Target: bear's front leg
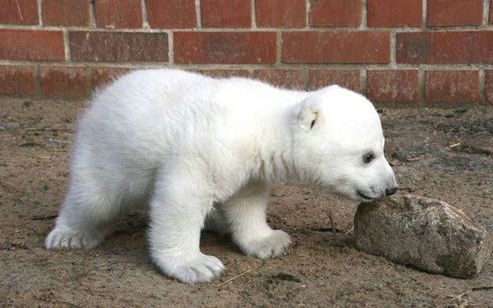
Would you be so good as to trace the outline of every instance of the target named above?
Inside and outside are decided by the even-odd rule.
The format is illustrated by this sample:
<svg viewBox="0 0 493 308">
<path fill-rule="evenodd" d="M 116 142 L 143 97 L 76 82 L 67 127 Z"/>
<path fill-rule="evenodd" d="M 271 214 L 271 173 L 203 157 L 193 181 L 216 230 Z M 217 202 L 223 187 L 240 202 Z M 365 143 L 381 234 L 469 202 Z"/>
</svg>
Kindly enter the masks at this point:
<svg viewBox="0 0 493 308">
<path fill-rule="evenodd" d="M 237 195 L 223 205 L 223 212 L 228 224 L 234 241 L 245 254 L 262 258 L 274 257 L 283 254 L 291 242 L 288 234 L 280 230 L 274 230 L 266 223 L 266 209 L 269 190 L 267 186 L 259 183 L 252 183 L 243 188 Z"/>
<path fill-rule="evenodd" d="M 212 207 L 211 190 L 203 176 L 195 170 L 184 168 L 180 170 L 163 170 L 158 173 L 155 185 L 155 191 L 151 201 L 150 247 L 152 259 L 165 274 L 178 280 L 187 283 L 206 282 L 218 276 L 225 268 L 221 261 L 215 257 L 206 255 L 201 252 L 199 246 L 201 229 L 204 223 L 205 217 Z"/>
</svg>

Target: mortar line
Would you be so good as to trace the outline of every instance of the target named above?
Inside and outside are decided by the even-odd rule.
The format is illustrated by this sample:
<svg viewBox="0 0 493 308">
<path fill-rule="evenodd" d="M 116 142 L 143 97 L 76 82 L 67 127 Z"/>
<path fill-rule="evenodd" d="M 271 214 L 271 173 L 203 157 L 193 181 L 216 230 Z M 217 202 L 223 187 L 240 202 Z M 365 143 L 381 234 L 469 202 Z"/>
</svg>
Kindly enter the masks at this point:
<svg viewBox="0 0 493 308">
<path fill-rule="evenodd" d="M 484 0 L 483 9 L 483 14 L 482 25 L 486 27 L 487 26 L 489 25 L 490 5 L 490 0 Z"/>
<path fill-rule="evenodd" d="M 67 29 L 63 29 L 64 50 L 65 62 L 71 62 L 71 58 L 69 42 L 69 34 Z"/>
<path fill-rule="evenodd" d="M 89 88 L 89 96 L 91 96 L 94 92 L 93 77 L 93 68 L 91 67 L 87 67 L 87 71 L 86 78 Z"/>
<path fill-rule="evenodd" d="M 173 31 L 169 31 L 168 34 L 168 65 L 170 66 L 174 66 L 174 35 Z"/>
<path fill-rule="evenodd" d="M 305 3 L 305 27 L 302 29 L 311 29 L 310 22 L 311 5 L 311 1 L 310 0 L 306 0 Z"/>
<path fill-rule="evenodd" d="M 37 4 L 38 20 L 38 26 L 42 27 L 43 25 L 43 20 L 42 9 L 42 5 L 41 1 L 43 0 L 37 0 Z"/>
<path fill-rule="evenodd" d="M 425 30 L 429 27 L 427 27 L 428 21 L 427 22 L 428 14 L 428 0 L 423 0 L 422 5 L 422 26 L 422 30 Z"/>
<path fill-rule="evenodd" d="M 256 0 L 250 0 L 251 8 L 251 28 L 252 30 L 256 30 L 257 29 L 256 12 Z"/>
<path fill-rule="evenodd" d="M 366 68 L 362 68 L 360 71 L 360 84 L 361 82 L 360 89 L 362 94 L 366 96 L 367 94 L 367 70 Z"/>
<path fill-rule="evenodd" d="M 245 70 L 248 71 L 248 78 L 254 78 L 254 70 L 253 68 L 249 68 Z"/>
<path fill-rule="evenodd" d="M 477 71 L 481 69 L 489 70 L 493 70 L 493 64 L 422 64 L 418 66 L 413 64 L 400 64 L 394 68 L 389 67 L 387 63 L 385 64 L 328 64 L 282 63 L 280 65 L 276 65 L 275 69 L 282 69 L 301 70 L 305 69 L 314 70 L 359 70 L 363 68 L 367 70 L 417 70 L 421 69 L 425 70 L 460 71 Z M 128 68 L 151 67 L 164 67 L 168 65 L 167 63 L 158 61 L 154 62 L 93 62 L 89 61 L 73 62 L 67 62 L 61 61 L 57 62 L 49 61 L 28 61 L 0 60 L 0 65 L 32 65 L 37 64 L 55 66 L 70 66 L 79 67 L 83 66 L 106 67 L 119 67 Z M 262 69 L 272 69 L 272 64 L 224 64 L 206 63 L 198 64 L 179 64 L 183 67 L 193 69 L 231 69 L 235 70 Z"/>
<path fill-rule="evenodd" d="M 481 68 L 479 71 L 480 92 L 480 101 L 481 103 L 486 102 L 486 95 L 485 76 L 485 72 L 484 68 Z"/>
<path fill-rule="evenodd" d="M 368 2 L 367 0 L 363 0 L 362 3 L 362 10 L 361 23 L 359 29 L 365 30 L 368 29 Z"/>
<path fill-rule="evenodd" d="M 143 23 L 142 28 L 147 30 L 151 28 L 150 27 L 148 20 L 147 11 L 147 5 L 146 0 L 141 0 L 141 7 L 142 21 Z"/>
<path fill-rule="evenodd" d="M 37 64 L 35 66 L 34 64 L 35 82 L 35 95 L 36 97 L 40 97 L 42 96 L 41 89 L 41 73 L 40 66 L 41 65 Z"/>
<path fill-rule="evenodd" d="M 90 4 L 89 9 L 89 19 L 90 25 L 89 23 L 89 28 L 97 28 L 96 19 L 96 14 L 95 1 L 89 1 Z"/>
<path fill-rule="evenodd" d="M 124 29 L 110 30 L 103 28 L 95 28 L 76 26 L 63 26 L 65 27 L 55 26 L 21 25 L 0 24 L 0 29 L 13 30 L 42 30 L 51 31 L 65 29 L 72 31 L 105 32 L 145 33 L 165 33 L 168 31 L 174 31 L 193 32 L 198 30 L 195 28 L 186 29 L 180 28 L 152 29 L 154 28 L 145 29 L 141 28 L 134 29 L 128 28 Z M 244 28 L 201 28 L 200 32 L 250 32 L 254 33 L 263 32 L 275 32 L 281 30 L 278 28 L 274 28 L 267 27 L 263 28 L 252 29 Z M 287 28 L 286 30 L 293 32 L 299 32 L 322 31 L 326 30 L 333 31 L 348 32 L 358 30 L 370 30 L 370 29 L 363 29 L 356 27 L 343 27 L 339 26 L 335 27 L 321 26 L 322 27 L 310 28 Z M 478 26 L 459 26 L 455 27 L 428 27 L 426 32 L 451 32 L 478 31 Z M 410 28 L 372 27 L 371 30 L 389 31 L 389 32 L 394 31 L 401 33 L 408 32 L 419 32 L 424 30 L 418 27 Z M 493 30 L 493 24 L 482 28 L 480 30 Z"/>
<path fill-rule="evenodd" d="M 391 60 L 390 58 L 389 68 L 395 69 L 396 67 L 397 69 L 397 42 L 396 44 L 397 39 L 396 37 L 397 35 L 395 31 L 394 31 L 390 33 L 390 45 L 391 51 L 390 49 L 390 54 Z"/>
<path fill-rule="evenodd" d="M 425 89 L 426 85 L 424 84 L 426 83 L 425 72 L 422 68 L 419 68 L 418 75 L 418 85 L 419 93 L 418 106 L 420 105 L 424 105 L 426 100 Z"/>
<path fill-rule="evenodd" d="M 200 0 L 195 0 L 195 11 L 197 24 L 196 27 L 197 29 L 202 28 L 201 10 L 201 7 Z"/>
<path fill-rule="evenodd" d="M 282 65 L 282 52 L 283 40 L 282 33 L 281 31 L 277 31 L 276 34 L 276 58 L 277 56 L 276 63 L 278 65 Z"/>
<path fill-rule="evenodd" d="M 309 80 L 309 69 L 302 69 L 301 72 L 302 77 L 303 81 L 303 88 L 304 90 L 308 90 Z"/>
</svg>

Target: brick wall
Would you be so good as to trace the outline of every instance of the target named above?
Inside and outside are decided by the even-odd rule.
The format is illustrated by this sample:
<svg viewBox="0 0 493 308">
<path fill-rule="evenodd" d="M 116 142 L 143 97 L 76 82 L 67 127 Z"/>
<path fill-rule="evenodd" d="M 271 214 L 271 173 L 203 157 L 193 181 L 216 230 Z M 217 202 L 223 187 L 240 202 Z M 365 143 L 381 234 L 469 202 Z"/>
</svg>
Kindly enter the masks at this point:
<svg viewBox="0 0 493 308">
<path fill-rule="evenodd" d="M 258 78 L 283 86 L 310 89 L 336 83 L 364 93 L 377 102 L 395 102 L 404 105 L 435 103 L 493 102 L 493 6 L 489 0 L 91 0 L 2 0 L 0 11 L 0 94 L 18 96 L 82 98 L 89 96 L 91 91 L 121 73 L 136 68 L 169 66 L 198 71 L 217 76 L 237 75 Z"/>
</svg>

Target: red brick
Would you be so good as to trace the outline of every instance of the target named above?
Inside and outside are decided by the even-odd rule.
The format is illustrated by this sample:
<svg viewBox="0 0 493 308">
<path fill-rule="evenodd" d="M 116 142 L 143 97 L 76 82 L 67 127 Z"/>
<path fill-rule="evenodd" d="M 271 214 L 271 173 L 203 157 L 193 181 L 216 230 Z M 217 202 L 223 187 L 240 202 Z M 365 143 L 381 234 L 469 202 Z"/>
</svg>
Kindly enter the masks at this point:
<svg viewBox="0 0 493 308">
<path fill-rule="evenodd" d="M 141 4 L 141 1 L 133 0 L 99 0 L 95 2 L 95 15 L 96 25 L 99 27 L 103 27 L 108 29 L 123 28 L 142 28 L 143 24 Z"/>
<path fill-rule="evenodd" d="M 243 0 L 201 0 L 201 19 L 202 27 L 216 27 L 239 28 L 250 28 L 252 23 L 251 8 L 251 1 Z"/>
<path fill-rule="evenodd" d="M 214 70 L 210 69 L 212 70 L 198 70 L 197 72 L 201 74 L 216 78 L 241 77 L 250 77 L 250 72 L 246 70 L 228 70 L 220 69 Z"/>
<path fill-rule="evenodd" d="M 287 32 L 283 34 L 283 53 L 282 58 L 284 63 L 386 63 L 390 62 L 390 33 L 381 31 L 317 31 L 307 32 Z"/>
<path fill-rule="evenodd" d="M 168 60 L 168 41 L 166 33 L 147 33 L 125 32 L 96 32 L 74 31 L 69 33 L 69 43 L 71 56 L 71 60 L 78 61 L 109 62 L 130 62 L 134 61 L 143 62 L 159 62 Z"/>
<path fill-rule="evenodd" d="M 256 20 L 257 27 L 278 28 L 302 28 L 306 26 L 306 4 L 305 0 L 255 0 Z"/>
<path fill-rule="evenodd" d="M 367 95 L 370 100 L 385 102 L 383 101 L 402 102 L 416 102 L 419 98 L 419 82 L 418 71 L 414 70 L 401 71 L 395 70 L 379 70 L 371 71 L 367 71 Z"/>
<path fill-rule="evenodd" d="M 0 94 L 8 95 L 31 96 L 36 94 L 35 78 L 35 74 L 34 67 L 30 66 L 16 66 L 2 65 L 0 68 Z"/>
<path fill-rule="evenodd" d="M 480 92 L 479 71 L 425 71 L 425 94 L 427 102 L 478 102 L 480 99 Z"/>
<path fill-rule="evenodd" d="M 368 0 L 367 7 L 368 5 L 368 26 L 373 27 L 420 27 L 423 23 L 423 19 L 422 0 Z"/>
<path fill-rule="evenodd" d="M 278 70 L 272 69 L 260 69 L 254 71 L 254 78 L 259 79 L 266 82 L 280 87 L 292 89 L 298 89 L 300 90 L 305 88 L 305 78 L 302 70 L 290 70 L 282 69 Z"/>
<path fill-rule="evenodd" d="M 57 61 L 61 61 L 65 60 L 63 37 L 63 31 L 27 30 L 0 30 L 0 59 L 5 60 Z"/>
<path fill-rule="evenodd" d="M 332 85 L 336 84 L 354 91 L 359 92 L 361 91 L 360 72 L 359 70 L 310 70 L 308 76 L 308 84 L 307 89 L 313 90 Z"/>
<path fill-rule="evenodd" d="M 41 67 L 40 76 L 41 92 L 43 96 L 50 97 L 79 98 L 87 97 L 90 92 L 88 80 L 88 69 L 81 67 Z"/>
<path fill-rule="evenodd" d="M 33 25 L 37 25 L 39 22 L 38 17 L 38 13 L 37 0 L 3 0 L 1 5 L 0 14 L 0 24 L 10 24 Z"/>
<path fill-rule="evenodd" d="M 96 90 L 105 86 L 117 79 L 132 70 L 128 68 L 114 67 L 99 67 L 92 69 L 92 86 L 94 90 Z"/>
<path fill-rule="evenodd" d="M 180 29 L 197 27 L 197 21 L 194 0 L 145 0 L 149 25 L 153 28 Z"/>
<path fill-rule="evenodd" d="M 43 25 L 60 26 L 89 26 L 89 1 L 60 0 L 44 0 L 42 3 Z"/>
<path fill-rule="evenodd" d="M 485 96 L 486 102 L 491 103 L 493 103 L 493 71 L 489 70 L 485 71 Z"/>
<path fill-rule="evenodd" d="M 482 25 L 483 7 L 483 0 L 428 0 L 428 17 L 427 24 L 431 26 L 450 26 L 473 25 Z"/>
<path fill-rule="evenodd" d="M 176 63 L 197 63 L 240 64 L 273 64 L 276 60 L 276 34 L 272 32 L 174 32 L 174 54 Z"/>
<path fill-rule="evenodd" d="M 399 63 L 422 64 L 454 64 L 493 63 L 493 32 L 489 31 L 472 31 L 468 32 L 432 32 L 410 33 L 397 33 L 397 60 Z"/>
<path fill-rule="evenodd" d="M 311 7 L 309 15 L 309 24 L 312 26 L 352 26 L 356 27 L 360 26 L 362 18 L 362 12 L 363 6 L 361 0 L 311 0 Z"/>
</svg>

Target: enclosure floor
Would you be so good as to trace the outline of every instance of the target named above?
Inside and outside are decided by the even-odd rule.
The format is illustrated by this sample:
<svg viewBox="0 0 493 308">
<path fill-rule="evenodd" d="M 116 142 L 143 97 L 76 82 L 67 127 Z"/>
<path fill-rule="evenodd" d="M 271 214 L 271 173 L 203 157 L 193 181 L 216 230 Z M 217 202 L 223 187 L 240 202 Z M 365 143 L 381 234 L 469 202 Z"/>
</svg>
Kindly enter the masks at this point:
<svg viewBox="0 0 493 308">
<path fill-rule="evenodd" d="M 76 119 L 80 114 L 85 102 L 49 101 L 31 101 L 3 98 L 0 104 L 0 304 L 31 305 L 109 306 L 190 305 L 228 306 L 233 305 L 305 305 L 438 306 L 469 304 L 492 305 L 493 298 L 493 259 L 489 260 L 483 273 L 475 279 L 465 280 L 430 274 L 389 262 L 383 258 L 359 252 L 352 245 L 352 221 L 357 204 L 302 186 L 276 186 L 271 194 L 268 219 L 272 226 L 287 231 L 295 242 L 286 256 L 265 261 L 242 255 L 229 239 L 206 233 L 202 234 L 202 251 L 222 259 L 228 270 L 221 278 L 208 284 L 184 285 L 163 276 L 151 263 L 147 249 L 146 234 L 147 216 L 145 212 L 136 213 L 121 221 L 121 231 L 111 236 L 99 247 L 91 251 L 77 250 L 48 251 L 43 248 L 43 239 L 52 226 L 68 184 L 68 156 Z M 464 210 L 473 219 L 493 232 L 493 107 L 468 107 L 381 109 L 387 144 L 387 154 L 396 171 L 401 189 L 418 194 L 441 199 Z"/>
</svg>

